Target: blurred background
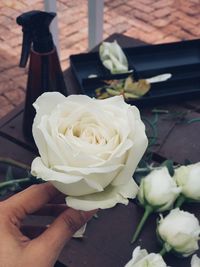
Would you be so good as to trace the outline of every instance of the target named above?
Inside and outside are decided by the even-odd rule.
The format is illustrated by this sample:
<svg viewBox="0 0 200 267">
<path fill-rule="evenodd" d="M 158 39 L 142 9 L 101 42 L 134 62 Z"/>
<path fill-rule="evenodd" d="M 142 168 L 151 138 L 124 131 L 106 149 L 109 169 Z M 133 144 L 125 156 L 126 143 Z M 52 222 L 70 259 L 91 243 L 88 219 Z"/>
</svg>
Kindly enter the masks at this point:
<svg viewBox="0 0 200 267">
<path fill-rule="evenodd" d="M 200 12 L 200 0 L 108 0 L 104 0 L 103 19 L 103 39 L 114 33 L 120 33 L 143 41 L 152 44 L 174 42 L 184 40 L 197 39 L 200 35 L 200 22 L 199 18 Z M 27 69 L 22 69 L 18 67 L 21 50 L 22 36 L 21 27 L 16 24 L 16 17 L 24 12 L 32 10 L 44 10 L 44 0 L 21 0 L 17 1 L 11 0 L 1 0 L 0 3 L 0 102 L 1 106 L 0 113 L 0 118 L 5 115 L 22 102 L 24 101 L 27 76 Z M 60 50 L 60 57 L 62 69 L 66 69 L 69 65 L 69 55 L 88 51 L 88 0 L 57 0 L 58 35 Z"/>
</svg>

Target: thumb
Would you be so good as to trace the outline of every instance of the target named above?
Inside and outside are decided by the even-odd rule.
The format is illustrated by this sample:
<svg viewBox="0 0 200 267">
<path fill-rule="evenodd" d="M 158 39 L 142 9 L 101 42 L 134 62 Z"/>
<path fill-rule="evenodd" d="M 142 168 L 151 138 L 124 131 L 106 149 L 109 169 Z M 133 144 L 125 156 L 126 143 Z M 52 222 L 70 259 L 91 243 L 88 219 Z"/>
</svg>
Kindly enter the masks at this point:
<svg viewBox="0 0 200 267">
<path fill-rule="evenodd" d="M 32 241 L 32 245 L 35 245 L 37 249 L 38 253 L 49 260 L 51 258 L 52 261 L 57 260 L 61 251 L 66 243 L 67 242 L 69 241 L 76 231 L 84 225 L 87 221 L 91 219 L 93 215 L 97 212 L 97 210 L 89 211 L 83 211 L 77 210 L 70 208 L 68 208 L 55 220 L 45 232 L 38 237 Z"/>
</svg>

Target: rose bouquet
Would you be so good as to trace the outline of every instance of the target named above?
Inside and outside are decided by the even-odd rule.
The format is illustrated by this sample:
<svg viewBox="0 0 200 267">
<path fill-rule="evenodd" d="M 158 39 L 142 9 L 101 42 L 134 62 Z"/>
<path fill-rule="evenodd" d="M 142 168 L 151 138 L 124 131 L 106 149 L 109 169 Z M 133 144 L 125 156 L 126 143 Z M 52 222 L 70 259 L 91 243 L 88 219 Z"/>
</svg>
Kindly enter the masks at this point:
<svg viewBox="0 0 200 267">
<path fill-rule="evenodd" d="M 198 242 L 200 238 L 200 225 L 198 219 L 194 214 L 181 210 L 178 208 L 173 209 L 173 207 L 180 207 L 185 202 L 199 202 L 200 198 L 199 183 L 199 176 L 200 172 L 199 163 L 183 166 L 173 166 L 172 162 L 166 162 L 162 165 L 156 167 L 150 166 L 148 174 L 141 178 L 137 198 L 140 204 L 144 207 L 145 211 L 143 216 L 133 236 L 132 243 L 135 242 L 144 224 L 148 217 L 152 212 L 156 212 L 160 213 L 170 211 L 166 216 L 160 215 L 160 220 L 158 220 L 156 230 L 158 239 L 162 245 L 162 248 L 159 254 L 162 256 L 166 253 L 171 252 L 183 257 L 188 257 L 199 249 L 199 245 Z M 191 261 L 191 266 L 199 266 L 199 258 L 194 255 Z M 141 265 L 134 264 L 130 266 L 146 266 L 141 264 Z"/>
</svg>

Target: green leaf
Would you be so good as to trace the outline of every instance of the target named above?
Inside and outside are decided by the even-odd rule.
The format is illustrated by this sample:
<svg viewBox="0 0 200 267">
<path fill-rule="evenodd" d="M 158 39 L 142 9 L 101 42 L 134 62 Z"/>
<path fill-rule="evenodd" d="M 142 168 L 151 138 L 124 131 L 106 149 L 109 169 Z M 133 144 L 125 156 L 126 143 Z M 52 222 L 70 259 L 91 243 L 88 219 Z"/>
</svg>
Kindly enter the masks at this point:
<svg viewBox="0 0 200 267">
<path fill-rule="evenodd" d="M 192 163 L 189 159 L 185 159 L 184 162 L 185 167 L 186 166 L 192 164 Z"/>
<path fill-rule="evenodd" d="M 200 118 L 193 118 L 195 119 L 188 120 L 187 123 L 189 124 L 193 123 L 200 122 Z"/>
<path fill-rule="evenodd" d="M 11 166 L 8 166 L 5 177 L 5 181 L 13 180 L 14 179 L 13 175 L 12 168 Z"/>
<path fill-rule="evenodd" d="M 173 161 L 171 160 L 167 160 L 165 161 L 160 165 L 162 166 L 166 166 L 170 175 L 173 176 L 174 174 L 174 168 Z"/>
<path fill-rule="evenodd" d="M 120 95 L 120 92 L 109 88 L 106 88 L 106 91 L 111 95 L 115 96 L 116 95 Z"/>
</svg>

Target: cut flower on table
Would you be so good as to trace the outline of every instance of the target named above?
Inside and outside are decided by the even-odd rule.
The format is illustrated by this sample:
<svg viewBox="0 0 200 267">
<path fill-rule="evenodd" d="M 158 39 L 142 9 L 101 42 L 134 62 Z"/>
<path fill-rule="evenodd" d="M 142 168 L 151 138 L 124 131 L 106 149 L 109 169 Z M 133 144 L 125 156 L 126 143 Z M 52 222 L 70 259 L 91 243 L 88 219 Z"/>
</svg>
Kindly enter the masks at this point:
<svg viewBox="0 0 200 267">
<path fill-rule="evenodd" d="M 125 103 L 122 97 L 115 97 L 104 100 L 99 100 L 90 98 L 84 95 L 74 95 L 66 97 L 56 92 L 42 94 L 34 104 L 36 110 L 36 114 L 33 126 L 33 134 L 40 156 L 33 160 L 31 170 L 33 175 L 47 181 L 49 181 L 62 192 L 67 195 L 66 199 L 67 205 L 76 209 L 86 210 L 111 208 L 118 203 L 128 204 L 128 198 L 134 198 L 138 192 L 138 187 L 132 177 L 137 166 L 147 147 L 147 139 L 143 122 L 141 120 L 139 111 L 135 106 L 131 106 Z"/>
<path fill-rule="evenodd" d="M 198 258 L 196 254 L 192 256 L 191 263 L 191 267 L 200 267 L 200 259 L 199 256 Z"/>
<path fill-rule="evenodd" d="M 167 168 L 168 167 L 161 167 L 160 169 L 154 170 L 149 174 L 141 180 L 141 183 L 139 188 L 138 197 L 139 202 L 144 206 L 148 205 L 152 207 L 154 211 L 161 212 L 171 209 L 175 201 L 179 194 L 180 194 L 181 190 L 176 184 L 172 177 L 171 177 Z"/>
<path fill-rule="evenodd" d="M 177 208 L 170 211 L 170 213 L 166 216 L 161 218 L 158 223 L 157 232 L 158 236 L 160 240 L 163 244 L 163 249 L 164 253 L 166 252 L 173 251 L 179 254 L 181 254 L 184 258 L 192 254 L 199 249 L 198 243 L 200 232 L 200 227 L 198 219 L 191 213 L 183 211 Z"/>
<path fill-rule="evenodd" d="M 113 42 L 104 42 L 100 45 L 99 50 L 99 54 L 102 64 L 113 74 L 123 73 L 127 73 L 128 71 L 128 62 L 126 56 L 123 51 L 121 47 L 119 45 L 116 40 Z"/>
<path fill-rule="evenodd" d="M 152 253 L 148 254 L 148 253 L 145 249 L 141 249 L 139 246 L 135 248 L 132 255 L 132 259 L 123 267 L 148 267 L 167 267 L 167 266 L 162 257 L 160 254 Z"/>
<path fill-rule="evenodd" d="M 182 190 L 178 187 L 173 179 L 170 175 L 167 167 L 161 167 L 152 171 L 146 176 L 141 180 L 137 197 L 141 205 L 144 207 L 145 211 L 143 216 L 136 230 L 132 239 L 132 243 L 136 241 L 145 222 L 149 216 L 153 212 L 162 212 L 171 209 L 176 199 Z"/>
<path fill-rule="evenodd" d="M 179 187 L 181 188 L 181 194 L 180 201 L 178 201 L 177 206 L 179 206 L 185 201 L 194 201 L 199 202 L 200 200 L 200 162 L 196 163 L 185 166 L 180 166 L 179 168 L 175 169 L 175 172 L 174 179 Z"/>
</svg>

